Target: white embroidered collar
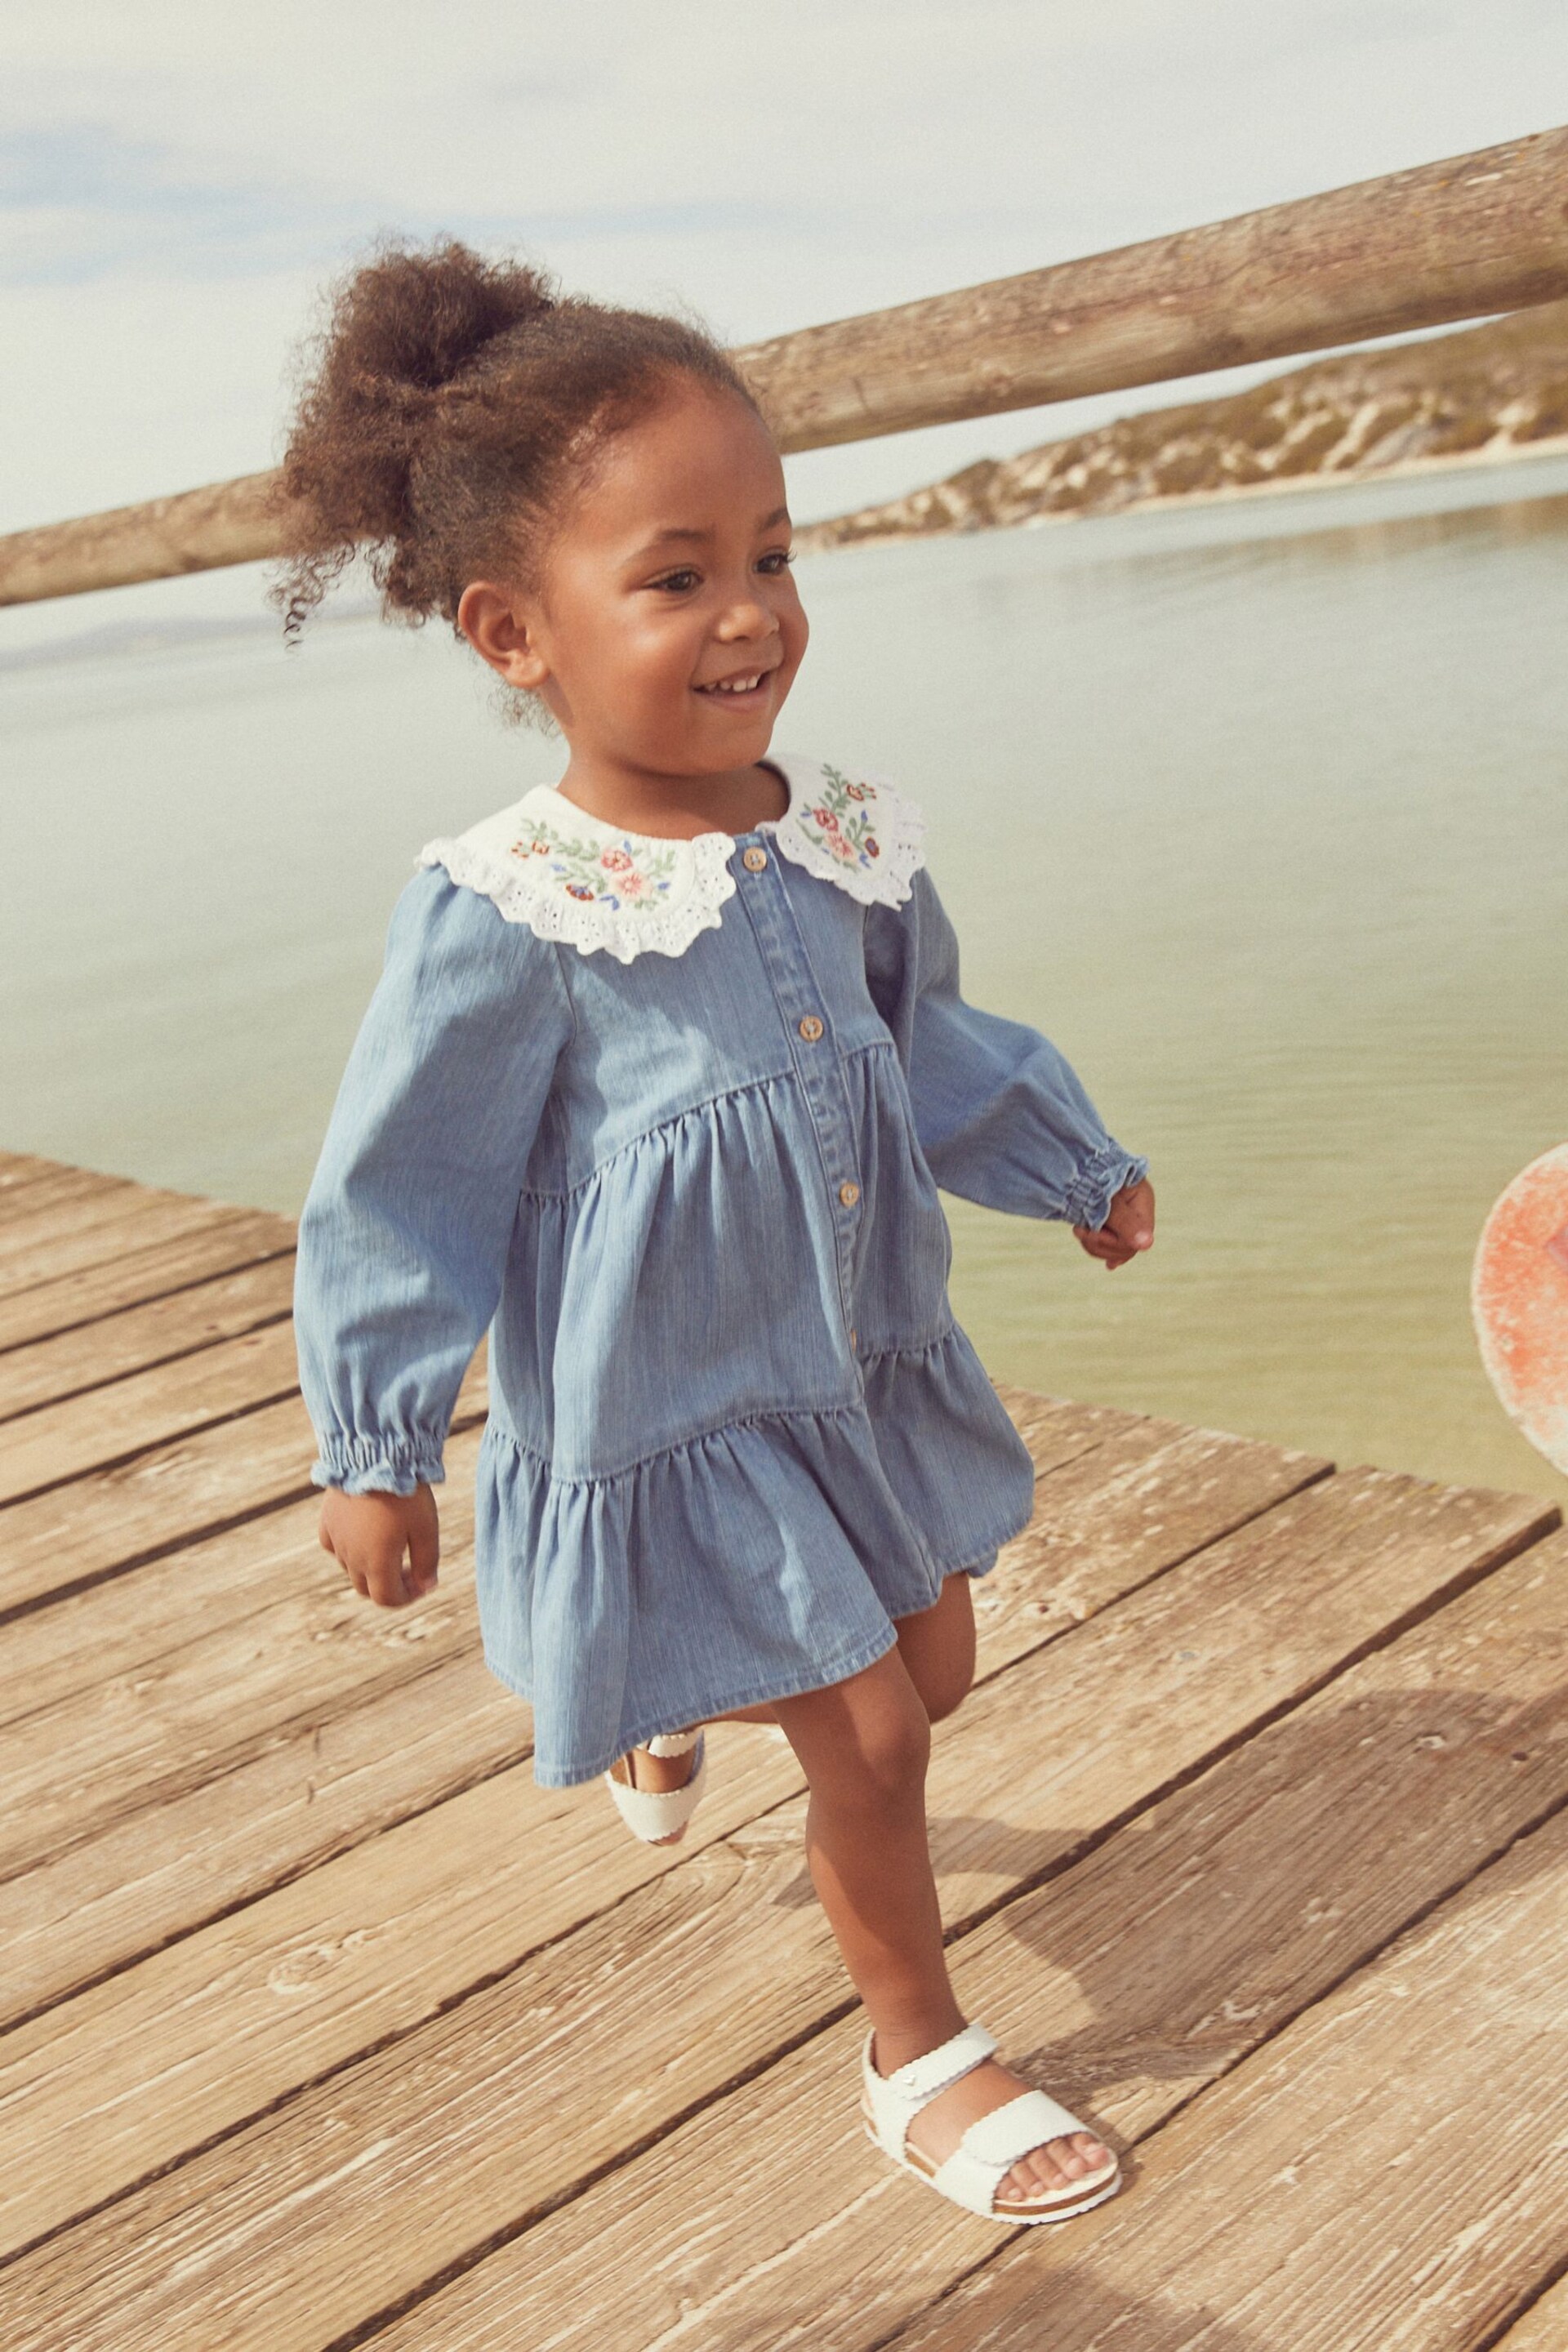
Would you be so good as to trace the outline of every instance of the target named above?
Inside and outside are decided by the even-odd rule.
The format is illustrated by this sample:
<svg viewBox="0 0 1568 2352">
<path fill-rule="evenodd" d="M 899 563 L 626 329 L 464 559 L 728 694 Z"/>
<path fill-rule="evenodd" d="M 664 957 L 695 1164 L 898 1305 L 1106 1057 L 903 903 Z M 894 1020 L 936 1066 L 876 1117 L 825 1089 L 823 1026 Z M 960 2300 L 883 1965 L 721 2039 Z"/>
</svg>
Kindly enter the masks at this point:
<svg viewBox="0 0 1568 2352">
<path fill-rule="evenodd" d="M 681 841 L 628 833 L 595 819 L 550 786 L 539 786 L 511 806 L 455 837 L 434 840 L 419 855 L 420 866 L 441 865 L 453 881 L 489 898 L 506 920 L 527 924 L 538 936 L 574 945 L 584 955 L 600 950 L 626 963 L 645 950 L 679 956 L 702 930 L 721 927 L 722 907 L 738 887 L 729 866 L 738 845 L 734 837 L 717 832 Z M 916 807 L 889 785 L 849 775 L 830 765 L 793 756 L 769 759 L 789 786 L 789 806 L 781 819 L 759 827 L 791 862 L 863 904 L 900 905 L 910 898 L 913 875 L 923 862 L 923 819 Z"/>
</svg>

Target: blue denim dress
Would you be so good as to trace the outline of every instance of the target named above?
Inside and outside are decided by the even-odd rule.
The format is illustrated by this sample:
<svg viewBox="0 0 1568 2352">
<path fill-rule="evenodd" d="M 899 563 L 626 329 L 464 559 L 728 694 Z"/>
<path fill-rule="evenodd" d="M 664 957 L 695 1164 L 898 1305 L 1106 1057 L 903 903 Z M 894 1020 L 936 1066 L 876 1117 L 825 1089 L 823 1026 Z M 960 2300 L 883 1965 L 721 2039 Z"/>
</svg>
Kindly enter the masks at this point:
<svg viewBox="0 0 1568 2352">
<path fill-rule="evenodd" d="M 1097 1225 L 1144 1163 L 1112 1141 L 1063 1056 L 1034 1030 L 970 1008 L 960 996 L 955 938 L 921 863 L 920 816 L 892 788 L 805 759 L 778 760 L 789 811 L 752 834 L 676 842 L 619 833 L 546 787 L 456 840 L 431 844 L 393 916 L 384 970 L 350 1059 L 301 1221 L 296 1307 L 302 1388 L 319 1439 L 318 1485 L 405 1493 L 442 1476 L 442 1446 L 465 1367 L 489 1327 L 490 1408 L 479 1471 L 477 1572 L 485 1654 L 497 1676 L 534 1703 L 536 1779 L 552 1786 L 585 1781 L 656 1733 L 852 1675 L 893 1643 L 895 1619 L 931 1606 L 950 1572 L 982 1572 L 1031 1513 L 1032 1465 L 947 1301 L 950 1242 L 936 1185 L 1007 1212 Z"/>
</svg>

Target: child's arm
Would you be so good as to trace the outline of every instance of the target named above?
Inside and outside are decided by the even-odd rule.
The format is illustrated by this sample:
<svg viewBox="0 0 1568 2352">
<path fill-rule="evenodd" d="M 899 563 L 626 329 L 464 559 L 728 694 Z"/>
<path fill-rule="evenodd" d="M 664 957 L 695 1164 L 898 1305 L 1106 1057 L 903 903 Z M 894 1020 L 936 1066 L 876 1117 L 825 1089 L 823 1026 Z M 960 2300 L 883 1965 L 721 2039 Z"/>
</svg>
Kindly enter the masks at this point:
<svg viewBox="0 0 1568 2352">
<path fill-rule="evenodd" d="M 503 919 L 489 901 L 428 869 L 407 887 L 393 917 L 384 969 L 346 1069 L 300 1224 L 295 1309 L 301 1384 L 321 1451 L 312 1477 L 327 1488 L 321 1537 L 363 1593 L 389 1605 L 414 1597 L 435 1580 L 437 1540 L 433 1485 L 441 1481 L 444 1441 L 464 1373 L 496 1308 L 524 1169 L 573 1017 L 553 946 Z"/>
<path fill-rule="evenodd" d="M 899 910 L 873 907 L 867 919 L 868 985 L 896 1044 L 909 1083 L 919 1139 L 936 1181 L 948 1191 L 1000 1211 L 1069 1223 L 1088 1251 L 1110 1267 L 1123 1264 L 1153 1239 L 1153 1197 L 1145 1161 L 1110 1138 L 1079 1077 L 1058 1049 L 1036 1030 L 968 1005 L 960 994 L 957 940 L 926 871 L 915 874 L 911 898 Z"/>
</svg>

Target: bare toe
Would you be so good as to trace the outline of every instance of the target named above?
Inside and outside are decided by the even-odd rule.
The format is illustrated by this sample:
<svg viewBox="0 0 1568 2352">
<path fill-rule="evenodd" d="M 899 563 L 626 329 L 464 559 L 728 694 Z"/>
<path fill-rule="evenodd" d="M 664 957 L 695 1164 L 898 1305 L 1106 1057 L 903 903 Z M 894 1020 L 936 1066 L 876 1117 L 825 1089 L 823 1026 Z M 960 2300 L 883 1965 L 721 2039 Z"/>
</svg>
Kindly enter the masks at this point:
<svg viewBox="0 0 1568 2352">
<path fill-rule="evenodd" d="M 1089 2133 L 1081 2133 L 1049 2143 L 1031 2152 L 1012 2168 L 998 2193 L 1005 2200 L 1029 2202 L 1072 2189 L 1110 2162 L 1110 2152 Z"/>
<path fill-rule="evenodd" d="M 1018 2161 L 1006 2177 L 1001 2193 L 1005 2199 L 1027 2202 L 1035 2201 L 1044 2195 L 1058 2192 L 1069 2184 L 1045 2150 L 1034 2150 Z"/>
</svg>

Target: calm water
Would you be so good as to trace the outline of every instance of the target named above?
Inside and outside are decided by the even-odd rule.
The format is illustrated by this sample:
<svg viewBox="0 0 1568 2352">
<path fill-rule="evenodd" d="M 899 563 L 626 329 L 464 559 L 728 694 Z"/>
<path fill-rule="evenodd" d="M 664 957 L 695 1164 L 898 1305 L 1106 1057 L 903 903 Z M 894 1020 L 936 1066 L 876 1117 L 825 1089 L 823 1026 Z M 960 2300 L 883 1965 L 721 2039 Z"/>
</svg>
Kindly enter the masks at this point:
<svg viewBox="0 0 1568 2352">
<path fill-rule="evenodd" d="M 997 1375 L 1432 1475 L 1568 1494 L 1501 1416 L 1479 1370 L 1467 1314 L 1475 1234 L 1495 1194 L 1525 1161 L 1568 1135 L 1568 468 L 1533 467 L 1446 486 L 1398 485 L 817 559 L 800 571 L 816 638 L 781 741 L 889 771 L 926 803 L 935 871 L 965 943 L 969 993 L 1046 1027 L 1078 1061 L 1114 1129 L 1153 1158 L 1163 1227 L 1154 1259 L 1108 1277 L 1061 1233 L 954 1205 L 957 1307 Z M 447 641 L 343 621 L 290 658 L 266 637 L 14 669 L 0 677 L 6 761 L 0 1143 L 289 1211 L 301 1200 L 340 1067 L 376 971 L 386 913 L 423 839 L 464 824 L 558 771 L 556 746 L 497 726 L 469 667 Z"/>
</svg>

